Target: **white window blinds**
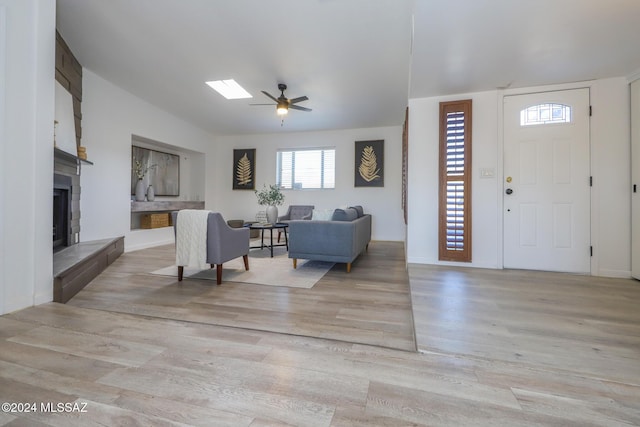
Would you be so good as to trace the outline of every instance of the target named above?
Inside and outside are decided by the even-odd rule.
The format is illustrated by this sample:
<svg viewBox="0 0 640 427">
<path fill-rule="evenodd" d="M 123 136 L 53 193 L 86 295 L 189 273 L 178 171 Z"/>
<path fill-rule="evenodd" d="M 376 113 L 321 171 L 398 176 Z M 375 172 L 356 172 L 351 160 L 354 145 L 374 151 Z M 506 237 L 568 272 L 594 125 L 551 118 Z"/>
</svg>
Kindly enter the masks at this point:
<svg viewBox="0 0 640 427">
<path fill-rule="evenodd" d="M 331 189 L 335 188 L 335 148 L 316 149 L 278 150 L 277 155 L 277 185 L 286 189 Z"/>
</svg>

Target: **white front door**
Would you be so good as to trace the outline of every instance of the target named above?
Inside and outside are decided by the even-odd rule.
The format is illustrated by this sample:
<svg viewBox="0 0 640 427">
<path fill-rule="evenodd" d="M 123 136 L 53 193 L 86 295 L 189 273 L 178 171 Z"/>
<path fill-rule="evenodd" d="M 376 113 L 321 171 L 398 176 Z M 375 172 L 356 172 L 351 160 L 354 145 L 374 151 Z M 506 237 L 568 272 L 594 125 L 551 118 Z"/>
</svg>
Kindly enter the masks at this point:
<svg viewBox="0 0 640 427">
<path fill-rule="evenodd" d="M 590 273 L 590 165 L 589 122 L 589 89 L 577 89 L 504 97 L 504 243 L 503 266 L 509 268 L 584 273 Z"/>
</svg>

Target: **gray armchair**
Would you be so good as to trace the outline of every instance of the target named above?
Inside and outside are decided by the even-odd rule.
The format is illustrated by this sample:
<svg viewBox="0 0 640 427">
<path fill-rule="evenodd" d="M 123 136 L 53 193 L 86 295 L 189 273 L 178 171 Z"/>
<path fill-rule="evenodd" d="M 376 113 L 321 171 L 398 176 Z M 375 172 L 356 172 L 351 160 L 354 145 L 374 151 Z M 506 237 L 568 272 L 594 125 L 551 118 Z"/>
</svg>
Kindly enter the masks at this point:
<svg viewBox="0 0 640 427">
<path fill-rule="evenodd" d="M 313 205 L 289 205 L 287 212 L 283 215 L 278 217 L 278 222 L 282 223 L 286 223 L 292 220 L 310 220 L 312 217 L 313 210 L 315 206 Z M 280 241 L 282 231 L 280 229 L 278 232 L 278 244 Z"/>
<path fill-rule="evenodd" d="M 223 263 L 242 256 L 244 261 L 245 270 L 249 270 L 248 254 L 249 252 L 249 234 L 250 230 L 247 228 L 231 228 L 225 221 L 220 213 L 212 212 L 208 215 L 207 222 L 207 234 L 206 261 L 212 268 L 216 265 L 216 272 L 217 284 L 220 285 L 222 277 Z M 177 219 L 178 212 L 172 212 L 172 216 L 174 227 L 174 234 L 179 226 Z M 184 266 L 178 266 L 178 280 L 182 282 Z"/>
</svg>

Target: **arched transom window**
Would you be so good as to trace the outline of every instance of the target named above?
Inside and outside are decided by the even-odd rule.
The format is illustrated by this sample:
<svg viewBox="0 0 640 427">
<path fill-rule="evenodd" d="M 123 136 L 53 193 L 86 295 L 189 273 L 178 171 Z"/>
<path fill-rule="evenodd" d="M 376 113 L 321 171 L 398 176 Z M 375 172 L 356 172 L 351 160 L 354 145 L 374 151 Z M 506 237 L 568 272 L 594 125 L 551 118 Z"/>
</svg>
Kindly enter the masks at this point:
<svg viewBox="0 0 640 427">
<path fill-rule="evenodd" d="M 571 107 L 567 105 L 548 103 L 544 103 L 528 107 L 520 111 L 520 123 L 522 126 L 557 123 L 570 123 L 572 115 Z"/>
</svg>

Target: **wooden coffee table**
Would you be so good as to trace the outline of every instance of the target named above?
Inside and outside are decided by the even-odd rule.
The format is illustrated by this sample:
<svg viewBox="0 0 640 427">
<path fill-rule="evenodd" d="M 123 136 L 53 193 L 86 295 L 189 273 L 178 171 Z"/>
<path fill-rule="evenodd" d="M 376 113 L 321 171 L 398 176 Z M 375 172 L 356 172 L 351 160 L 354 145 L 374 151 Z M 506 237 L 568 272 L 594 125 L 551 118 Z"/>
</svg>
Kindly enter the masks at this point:
<svg viewBox="0 0 640 427">
<path fill-rule="evenodd" d="M 288 224 L 284 223 L 268 224 L 252 223 L 244 226 L 252 230 L 261 230 L 261 246 L 251 246 L 250 249 L 260 249 L 269 248 L 271 257 L 273 257 L 273 248 L 279 246 L 286 246 L 288 252 L 288 236 L 287 234 Z M 285 240 L 285 244 L 274 244 L 273 239 L 273 229 L 284 232 Z M 265 244 L 264 239 L 264 230 L 270 230 L 270 235 L 269 244 Z"/>
</svg>

